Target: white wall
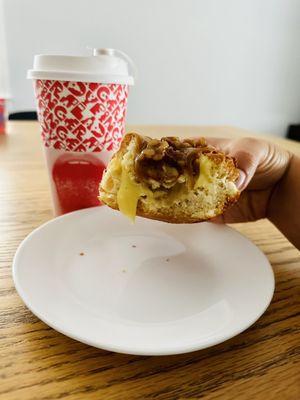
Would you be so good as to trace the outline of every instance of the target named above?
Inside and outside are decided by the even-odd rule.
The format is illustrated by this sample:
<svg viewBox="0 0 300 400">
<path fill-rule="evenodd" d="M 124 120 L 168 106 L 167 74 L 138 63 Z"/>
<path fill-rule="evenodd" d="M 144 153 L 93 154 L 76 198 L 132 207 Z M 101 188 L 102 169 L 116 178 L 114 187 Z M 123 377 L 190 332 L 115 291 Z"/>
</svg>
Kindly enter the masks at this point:
<svg viewBox="0 0 300 400">
<path fill-rule="evenodd" d="M 88 54 L 85 45 L 119 48 L 126 52 L 135 60 L 139 70 L 139 79 L 130 96 L 128 122 L 151 124 L 231 124 L 253 130 L 268 132 L 279 135 L 284 134 L 287 124 L 300 121 L 300 63 L 299 50 L 300 28 L 300 0 L 100 0 L 5 0 L 5 11 L 11 82 L 14 110 L 30 109 L 34 106 L 31 83 L 25 80 L 26 69 L 32 65 L 33 54 L 40 53 Z"/>
<path fill-rule="evenodd" d="M 6 45 L 5 29 L 4 24 L 4 9 L 2 0 L 0 0 L 0 98 L 5 98 L 9 97 L 10 93 L 9 85 L 8 66 L 7 54 Z"/>
</svg>

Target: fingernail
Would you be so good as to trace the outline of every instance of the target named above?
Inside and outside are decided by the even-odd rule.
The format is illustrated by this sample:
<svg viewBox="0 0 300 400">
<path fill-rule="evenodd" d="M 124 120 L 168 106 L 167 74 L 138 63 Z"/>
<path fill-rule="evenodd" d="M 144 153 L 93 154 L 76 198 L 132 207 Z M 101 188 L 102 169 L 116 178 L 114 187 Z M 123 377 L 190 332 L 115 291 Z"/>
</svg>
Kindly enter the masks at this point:
<svg viewBox="0 0 300 400">
<path fill-rule="evenodd" d="M 243 185 L 245 181 L 246 177 L 246 175 L 244 171 L 240 170 L 239 171 L 239 177 L 236 182 L 236 185 L 239 190 L 243 188 Z"/>
</svg>

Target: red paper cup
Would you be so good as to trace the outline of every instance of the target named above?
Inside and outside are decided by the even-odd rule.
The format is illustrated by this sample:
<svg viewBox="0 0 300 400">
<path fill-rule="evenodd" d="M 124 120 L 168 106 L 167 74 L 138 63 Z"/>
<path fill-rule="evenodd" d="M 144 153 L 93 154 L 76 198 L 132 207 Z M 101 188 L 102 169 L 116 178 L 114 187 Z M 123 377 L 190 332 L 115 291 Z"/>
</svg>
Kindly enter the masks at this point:
<svg viewBox="0 0 300 400">
<path fill-rule="evenodd" d="M 114 50 L 109 49 L 94 52 L 95 57 L 46 56 L 35 56 L 35 70 L 29 71 L 29 77 L 34 79 L 34 85 L 37 104 L 37 108 L 45 154 L 49 175 L 55 215 L 58 215 L 79 209 L 95 206 L 100 204 L 98 197 L 99 184 L 104 170 L 114 151 L 118 149 L 120 142 L 125 131 L 125 121 L 128 92 L 128 85 L 133 83 L 133 78 L 128 75 L 127 64 L 121 59 L 115 56 Z"/>
<path fill-rule="evenodd" d="M 5 104 L 6 100 L 1 98 L 0 99 L 0 134 L 4 134 L 5 132 L 6 114 L 6 109 Z"/>
<path fill-rule="evenodd" d="M 98 190 L 104 169 L 113 152 L 117 149 L 125 131 L 125 121 L 128 91 L 128 85 L 48 80 L 35 80 L 35 90 L 38 115 L 41 126 L 41 133 L 44 146 L 47 165 L 49 171 L 55 214 L 61 214 L 83 208 L 99 205 Z"/>
</svg>

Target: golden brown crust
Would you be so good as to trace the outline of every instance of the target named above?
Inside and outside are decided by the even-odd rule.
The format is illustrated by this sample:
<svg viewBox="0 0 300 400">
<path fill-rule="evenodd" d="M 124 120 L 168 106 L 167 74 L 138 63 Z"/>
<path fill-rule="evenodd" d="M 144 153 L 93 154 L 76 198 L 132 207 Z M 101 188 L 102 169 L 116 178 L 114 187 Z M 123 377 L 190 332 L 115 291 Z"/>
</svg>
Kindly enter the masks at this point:
<svg viewBox="0 0 300 400">
<path fill-rule="evenodd" d="M 171 213 L 168 214 L 164 213 L 151 213 L 143 210 L 139 202 L 137 209 L 136 215 L 140 217 L 156 220 L 169 223 L 180 224 L 187 224 L 200 222 L 209 221 L 211 218 L 200 219 L 181 215 L 179 217 Z M 214 217 L 223 214 L 225 210 L 233 204 L 239 199 L 240 193 L 238 192 L 234 197 L 228 198 L 221 212 L 215 215 Z M 105 202 L 106 205 L 115 210 L 119 211 L 118 204 L 114 201 L 109 202 Z M 103 193 L 105 191 L 102 189 Z"/>
<path fill-rule="evenodd" d="M 170 212 L 169 214 L 163 213 L 165 214 L 155 213 L 151 213 L 143 211 L 143 209 L 139 203 L 137 209 L 137 214 L 135 215 L 142 217 L 161 221 L 170 223 L 183 224 L 194 223 L 207 221 L 212 218 L 209 218 L 201 219 L 189 216 L 183 215 L 177 216 L 173 214 Z M 238 199 L 240 194 L 238 191 L 237 193 L 234 197 L 228 198 L 222 209 L 222 212 L 218 213 L 214 217 L 218 215 L 223 214 L 225 210 L 226 209 L 231 205 L 235 203 Z"/>
</svg>

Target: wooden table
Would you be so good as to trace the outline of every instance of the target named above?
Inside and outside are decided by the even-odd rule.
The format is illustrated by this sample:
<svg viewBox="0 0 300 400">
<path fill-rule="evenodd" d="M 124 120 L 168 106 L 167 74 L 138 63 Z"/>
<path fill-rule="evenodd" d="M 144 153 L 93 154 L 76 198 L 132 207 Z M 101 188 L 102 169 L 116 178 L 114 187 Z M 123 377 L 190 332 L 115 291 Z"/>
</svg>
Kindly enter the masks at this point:
<svg viewBox="0 0 300 400">
<path fill-rule="evenodd" d="M 0 350 L 0 400 L 85 399 L 125 400 L 130 399 L 220 399 L 224 400 L 239 399 L 278 399 L 295 400 L 300 398 L 299 376 L 300 372 L 299 353 L 299 302 L 296 296 L 300 286 L 300 254 L 267 220 L 234 226 L 248 237 L 266 254 L 274 269 L 276 278 L 276 290 L 272 303 L 264 315 L 247 331 L 224 343 L 205 350 L 179 356 L 145 357 L 116 354 L 87 346 L 58 333 L 43 323 L 27 309 L 15 291 L 12 279 L 11 268 L 13 256 L 21 240 L 36 227 L 52 218 L 49 189 L 43 160 L 37 123 L 14 122 L 9 125 L 7 135 L 0 137 Z M 209 128 L 199 127 L 140 127 L 141 132 L 150 134 L 201 135 L 234 136 L 249 134 L 245 131 L 228 127 Z M 300 154 L 300 144 L 282 139 L 276 139 L 282 144 Z"/>
</svg>

